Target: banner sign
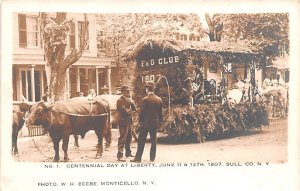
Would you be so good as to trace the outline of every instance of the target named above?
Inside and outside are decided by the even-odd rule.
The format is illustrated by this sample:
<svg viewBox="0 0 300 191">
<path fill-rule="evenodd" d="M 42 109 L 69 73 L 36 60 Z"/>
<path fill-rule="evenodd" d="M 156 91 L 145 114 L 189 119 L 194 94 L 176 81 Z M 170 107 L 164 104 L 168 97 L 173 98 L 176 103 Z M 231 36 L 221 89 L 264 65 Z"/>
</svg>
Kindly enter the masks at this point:
<svg viewBox="0 0 300 191">
<path fill-rule="evenodd" d="M 145 45 L 140 51 L 137 55 L 135 62 L 136 64 L 136 76 L 134 84 L 135 90 L 135 96 L 136 100 L 141 100 L 145 93 L 144 86 L 146 82 L 151 81 L 155 82 L 156 86 L 155 85 L 156 94 L 163 98 L 164 103 L 168 105 L 168 95 L 171 94 L 171 102 L 175 104 L 184 104 L 188 102 L 187 90 L 189 86 L 188 83 L 186 73 L 186 59 L 182 53 L 166 48 L 164 48 L 155 44 L 150 45 Z"/>
</svg>

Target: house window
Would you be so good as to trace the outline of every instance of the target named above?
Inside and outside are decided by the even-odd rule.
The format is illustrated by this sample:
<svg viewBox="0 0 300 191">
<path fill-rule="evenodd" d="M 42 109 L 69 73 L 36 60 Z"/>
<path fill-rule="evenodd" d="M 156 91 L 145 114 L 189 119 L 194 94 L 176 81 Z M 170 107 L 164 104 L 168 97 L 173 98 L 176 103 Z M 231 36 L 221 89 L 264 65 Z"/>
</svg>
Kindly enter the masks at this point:
<svg viewBox="0 0 300 191">
<path fill-rule="evenodd" d="M 186 34 L 182 34 L 181 37 L 181 39 L 179 40 L 187 41 L 187 35 Z"/>
<path fill-rule="evenodd" d="M 84 40 L 86 39 L 84 39 L 85 23 L 83 21 L 79 21 L 78 24 L 78 33 L 79 47 L 83 46 Z M 86 34 L 88 37 L 89 33 L 89 32 L 88 29 Z M 89 49 L 89 45 L 86 49 L 88 50 Z"/>
<path fill-rule="evenodd" d="M 187 35 L 185 33 L 184 38 L 184 40 L 187 41 Z"/>
<path fill-rule="evenodd" d="M 189 41 L 193 41 L 194 40 L 194 36 L 195 35 L 191 34 L 189 36 Z"/>
<path fill-rule="evenodd" d="M 68 44 L 69 48 L 70 49 L 74 49 L 75 47 L 75 24 L 73 21 L 70 25 L 69 41 L 69 46 Z"/>
<path fill-rule="evenodd" d="M 180 40 L 184 40 L 184 35 L 180 35 Z"/>
<path fill-rule="evenodd" d="M 22 47 L 37 47 L 38 45 L 39 36 L 38 25 L 38 17 L 36 16 L 31 16 L 23 14 L 19 14 L 18 16 L 19 26 L 19 46 Z"/>
</svg>

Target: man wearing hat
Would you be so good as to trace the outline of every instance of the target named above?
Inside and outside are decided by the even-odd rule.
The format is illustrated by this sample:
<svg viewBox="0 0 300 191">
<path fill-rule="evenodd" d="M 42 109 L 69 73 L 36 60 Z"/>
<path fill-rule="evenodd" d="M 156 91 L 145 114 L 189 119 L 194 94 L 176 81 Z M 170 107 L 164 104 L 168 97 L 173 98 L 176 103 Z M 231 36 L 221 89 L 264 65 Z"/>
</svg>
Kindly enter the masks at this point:
<svg viewBox="0 0 300 191">
<path fill-rule="evenodd" d="M 161 124 L 163 119 L 162 110 L 162 99 L 156 95 L 155 96 L 154 91 L 155 83 L 150 81 L 146 83 L 146 90 L 147 96 L 143 98 L 141 105 L 139 116 L 140 127 L 139 131 L 138 142 L 137 151 L 135 157 L 131 162 L 141 162 L 141 160 L 146 140 L 148 133 L 150 134 L 150 140 L 151 144 L 150 153 L 150 162 L 154 162 L 156 155 L 156 142 L 157 144 L 156 135 L 157 129 L 159 128 Z"/>
<path fill-rule="evenodd" d="M 102 89 L 102 94 L 109 94 L 109 88 L 105 85 L 107 84 L 105 84 Z"/>
<path fill-rule="evenodd" d="M 132 111 L 135 111 L 135 105 L 132 99 L 130 99 L 129 94 L 130 89 L 127 85 L 123 85 L 122 87 L 121 85 L 121 91 L 122 95 L 121 96 L 117 101 L 117 109 L 119 117 L 119 128 L 120 136 L 118 139 L 118 148 L 117 159 L 120 161 L 126 161 L 123 159 L 123 155 L 124 145 L 125 147 L 125 156 L 128 157 L 133 157 L 132 153 L 131 152 L 130 146 L 132 138 L 131 129 L 131 117 Z"/>
</svg>

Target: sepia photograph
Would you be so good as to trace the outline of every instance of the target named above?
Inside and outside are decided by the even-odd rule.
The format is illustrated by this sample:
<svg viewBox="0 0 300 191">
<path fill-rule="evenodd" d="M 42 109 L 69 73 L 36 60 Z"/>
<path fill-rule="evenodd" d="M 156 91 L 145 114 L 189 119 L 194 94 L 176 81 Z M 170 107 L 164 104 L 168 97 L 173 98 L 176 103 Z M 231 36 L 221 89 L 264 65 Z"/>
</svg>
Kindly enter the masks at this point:
<svg viewBox="0 0 300 191">
<path fill-rule="evenodd" d="M 30 190 L 116 190 L 166 190 L 171 183 L 171 189 L 182 188 L 196 189 L 197 179 L 211 180 L 202 187 L 206 190 L 218 190 L 218 186 L 210 186 L 212 177 L 232 190 L 298 190 L 299 186 L 294 179 L 299 178 L 299 136 L 294 138 L 289 135 L 298 133 L 297 124 L 291 117 L 299 116 L 297 105 L 297 77 L 293 55 L 297 49 L 293 41 L 291 29 L 294 13 L 288 5 L 283 11 L 231 12 L 201 10 L 200 2 L 198 12 L 194 9 L 154 11 L 138 11 L 128 10 L 116 11 L 90 8 L 85 11 L 56 9 L 14 9 L 15 4 L 7 4 L 11 18 L 9 25 L 3 25 L 9 29 L 11 40 L 7 40 L 10 50 L 4 53 L 3 47 L 4 35 L 1 36 L 1 52 L 11 58 L 2 57 L 1 64 L 1 91 L 1 126 L 13 125 L 1 132 L 1 165 L 1 179 L 4 190 L 23 190 L 24 186 Z M 31 172 L 29 176 L 38 176 L 34 179 L 22 180 L 12 171 L 8 173 L 7 167 Z M 254 178 L 254 183 L 239 179 L 246 172 L 250 173 L 244 177 Z M 239 182 L 230 184 L 226 172 L 229 176 L 236 177 Z M 262 181 L 254 175 L 261 172 Z M 262 182 L 269 174 L 272 179 Z M 285 183 L 287 174 L 293 176 Z M 276 187 L 272 182 L 282 180 Z M 160 172 L 165 178 L 156 177 Z M 294 172 L 286 173 L 291 167 Z M 296 155 L 291 161 L 291 153 Z M 44 176 L 32 172 L 48 174 Z M 185 180 L 178 181 L 183 175 Z M 10 164 L 3 168 L 4 163 Z"/>
</svg>

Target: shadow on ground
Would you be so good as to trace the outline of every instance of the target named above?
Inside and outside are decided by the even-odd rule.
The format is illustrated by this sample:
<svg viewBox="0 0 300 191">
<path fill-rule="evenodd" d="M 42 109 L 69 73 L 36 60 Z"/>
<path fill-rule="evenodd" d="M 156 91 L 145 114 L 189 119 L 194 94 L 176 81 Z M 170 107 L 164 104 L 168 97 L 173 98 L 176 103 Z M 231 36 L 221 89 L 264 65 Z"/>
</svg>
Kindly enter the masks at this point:
<svg viewBox="0 0 300 191">
<path fill-rule="evenodd" d="M 246 131 L 234 132 L 230 132 L 222 134 L 216 134 L 207 136 L 205 140 L 202 142 L 212 141 L 216 141 L 221 140 L 234 138 L 244 136 L 250 136 L 258 134 L 263 134 L 268 132 L 263 130 L 259 128 L 258 129 L 254 129 Z M 174 136 L 160 135 L 157 139 L 158 143 L 163 144 L 185 144 L 200 143 L 195 135 L 185 136 L 177 137 L 179 136 Z"/>
</svg>

